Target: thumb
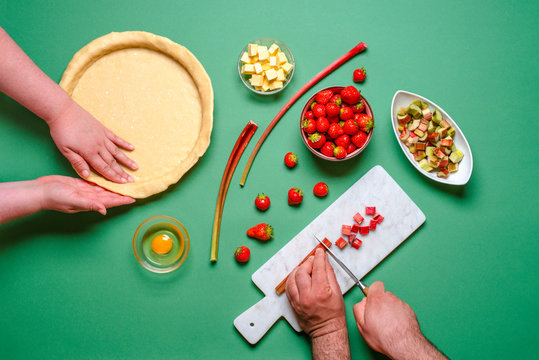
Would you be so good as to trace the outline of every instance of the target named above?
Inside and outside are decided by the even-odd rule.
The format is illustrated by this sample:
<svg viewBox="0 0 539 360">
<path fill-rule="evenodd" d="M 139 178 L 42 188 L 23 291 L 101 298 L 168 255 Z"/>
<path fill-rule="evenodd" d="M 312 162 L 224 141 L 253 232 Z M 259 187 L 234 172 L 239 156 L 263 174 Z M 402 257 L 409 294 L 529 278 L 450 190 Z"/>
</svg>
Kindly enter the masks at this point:
<svg viewBox="0 0 539 360">
<path fill-rule="evenodd" d="M 85 179 L 90 175 L 88 163 L 79 155 L 77 153 L 70 151 L 69 151 L 65 153 L 66 158 L 69 160 L 75 170 L 79 175 Z"/>
<path fill-rule="evenodd" d="M 353 308 L 353 312 L 359 332 L 363 334 L 363 329 L 365 321 L 365 312 L 367 299 L 365 296 L 360 302 L 355 304 Z"/>
<path fill-rule="evenodd" d="M 379 281 L 376 281 L 370 285 L 369 288 L 367 297 L 372 297 L 377 295 L 381 295 L 385 293 L 385 286 L 383 282 Z"/>
</svg>

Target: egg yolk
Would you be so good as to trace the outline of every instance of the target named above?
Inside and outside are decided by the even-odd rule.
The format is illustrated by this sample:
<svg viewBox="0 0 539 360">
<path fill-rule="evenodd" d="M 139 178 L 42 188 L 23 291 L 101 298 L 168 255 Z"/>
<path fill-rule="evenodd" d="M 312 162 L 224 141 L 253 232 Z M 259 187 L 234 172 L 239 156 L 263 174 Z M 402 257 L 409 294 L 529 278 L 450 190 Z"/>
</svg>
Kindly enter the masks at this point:
<svg viewBox="0 0 539 360">
<path fill-rule="evenodd" d="M 172 241 L 170 237 L 166 235 L 162 234 L 161 235 L 157 235 L 152 241 L 152 249 L 155 253 L 160 254 L 167 254 L 172 248 Z"/>
</svg>

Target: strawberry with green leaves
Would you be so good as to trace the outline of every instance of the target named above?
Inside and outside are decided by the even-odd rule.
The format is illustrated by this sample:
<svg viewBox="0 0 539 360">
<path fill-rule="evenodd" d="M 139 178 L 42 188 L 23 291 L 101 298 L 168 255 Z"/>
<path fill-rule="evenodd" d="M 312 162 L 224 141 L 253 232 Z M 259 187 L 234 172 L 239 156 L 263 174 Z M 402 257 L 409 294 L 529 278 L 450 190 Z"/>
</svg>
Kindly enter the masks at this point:
<svg viewBox="0 0 539 360">
<path fill-rule="evenodd" d="M 354 113 L 360 113 L 364 111 L 365 109 L 365 104 L 362 98 L 360 101 L 360 102 L 352 106 L 351 107 Z"/>
<path fill-rule="evenodd" d="M 329 128 L 328 130 L 328 134 L 331 138 L 335 139 L 344 134 L 343 126 L 342 128 L 339 124 L 340 123 L 331 123 Z"/>
<path fill-rule="evenodd" d="M 326 141 L 326 136 L 317 132 L 314 133 L 310 135 L 309 134 L 307 141 L 309 146 L 310 146 L 315 149 L 317 149 L 321 148 Z"/>
<path fill-rule="evenodd" d="M 366 78 L 366 71 L 364 67 L 362 67 L 362 68 L 354 70 L 353 75 L 353 81 L 357 83 L 359 82 L 363 82 Z"/>
<path fill-rule="evenodd" d="M 347 153 L 345 148 L 341 146 L 337 146 L 334 150 L 334 156 L 338 159 L 342 159 L 346 157 Z"/>
<path fill-rule="evenodd" d="M 289 168 L 292 168 L 296 166 L 297 162 L 297 156 L 295 153 L 289 152 L 285 155 L 284 160 L 285 165 Z"/>
<path fill-rule="evenodd" d="M 352 109 L 351 108 L 347 106 L 343 106 L 340 110 L 340 116 L 339 114 L 340 119 L 345 121 L 349 119 L 353 118 L 354 114 Z"/>
<path fill-rule="evenodd" d="M 343 101 L 350 105 L 353 105 L 361 101 L 361 97 L 360 93 L 355 87 L 351 86 L 347 86 L 342 90 L 340 94 Z"/>
<path fill-rule="evenodd" d="M 244 263 L 248 261 L 250 257 L 250 250 L 245 246 L 240 246 L 235 250 L 234 255 L 235 259 L 240 263 Z"/>
<path fill-rule="evenodd" d="M 320 182 L 316 184 L 313 189 L 313 193 L 318 197 L 325 197 L 328 193 L 328 185 L 323 182 Z"/>
<path fill-rule="evenodd" d="M 343 126 L 343 130 L 345 134 L 352 136 L 356 134 L 359 130 L 359 126 L 357 122 L 353 119 L 348 119 Z"/>
<path fill-rule="evenodd" d="M 267 241 L 268 240 L 273 237 L 273 229 L 271 225 L 264 223 L 260 223 L 247 230 L 247 236 L 261 240 Z"/>
<path fill-rule="evenodd" d="M 362 131 L 359 131 L 358 133 L 351 138 L 351 142 L 356 146 L 359 148 L 361 148 L 366 142 L 368 137 L 366 133 Z"/>
<path fill-rule="evenodd" d="M 326 143 L 320 148 L 320 152 L 325 155 L 329 157 L 334 157 L 334 153 L 333 153 L 335 146 L 335 144 L 331 141 L 326 141 Z"/>
<path fill-rule="evenodd" d="M 270 198 L 266 195 L 262 193 L 263 194 L 259 194 L 255 199 L 255 205 L 258 210 L 262 211 L 266 211 L 269 207 L 271 202 L 270 203 Z"/>
<path fill-rule="evenodd" d="M 313 133 L 316 131 L 316 124 L 315 120 L 306 118 L 303 122 L 302 125 L 303 130 L 308 134 L 312 134 Z"/>
<path fill-rule="evenodd" d="M 326 104 L 325 108 L 327 117 L 334 117 L 339 115 L 340 113 L 340 106 L 339 106 L 334 103 L 330 102 Z"/>
<path fill-rule="evenodd" d="M 363 131 L 367 133 L 374 127 L 373 124 L 372 118 L 368 115 L 364 113 L 359 113 L 361 114 L 355 114 L 354 119 L 356 120 L 359 127 L 361 131 Z"/>
<path fill-rule="evenodd" d="M 333 96 L 334 95 L 332 91 L 328 89 L 327 90 L 323 90 L 319 92 L 315 95 L 315 101 L 320 104 L 324 105 L 328 103 Z"/>
<path fill-rule="evenodd" d="M 297 205 L 301 203 L 303 199 L 303 192 L 297 187 L 293 187 L 295 188 L 291 188 L 288 192 L 288 204 L 291 205 Z"/>
</svg>

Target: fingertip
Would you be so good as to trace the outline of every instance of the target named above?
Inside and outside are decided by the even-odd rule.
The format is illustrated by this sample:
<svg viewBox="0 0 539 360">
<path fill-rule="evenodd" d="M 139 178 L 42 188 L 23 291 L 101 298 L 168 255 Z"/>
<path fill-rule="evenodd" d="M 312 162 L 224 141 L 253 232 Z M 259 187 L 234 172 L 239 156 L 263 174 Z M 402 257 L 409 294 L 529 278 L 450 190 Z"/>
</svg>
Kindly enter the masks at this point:
<svg viewBox="0 0 539 360">
<path fill-rule="evenodd" d="M 85 169 L 81 171 L 81 176 L 86 179 L 87 178 L 89 177 L 89 171 L 86 169 Z"/>
<path fill-rule="evenodd" d="M 105 216 L 107 212 L 106 209 L 107 208 L 102 208 L 98 210 L 98 212 Z"/>
</svg>

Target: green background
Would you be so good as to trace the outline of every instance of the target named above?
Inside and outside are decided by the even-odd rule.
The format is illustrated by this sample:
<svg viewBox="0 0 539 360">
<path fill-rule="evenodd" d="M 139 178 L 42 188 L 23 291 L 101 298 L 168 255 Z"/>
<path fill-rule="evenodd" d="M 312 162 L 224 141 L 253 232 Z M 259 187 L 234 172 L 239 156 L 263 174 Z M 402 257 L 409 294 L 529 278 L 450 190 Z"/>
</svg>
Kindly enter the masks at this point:
<svg viewBox="0 0 539 360">
<path fill-rule="evenodd" d="M 262 297 L 249 276 L 370 168 L 380 163 L 426 214 L 427 221 L 418 231 L 364 279 L 368 283 L 379 280 L 413 307 L 428 338 L 452 358 L 534 358 L 538 327 L 538 186 L 539 168 L 535 129 L 538 109 L 537 1 L 474 1 L 323 1 L 0 1 L 0 24 L 50 77 L 58 82 L 72 55 L 91 40 L 113 31 L 142 30 L 165 36 L 193 51 L 210 75 L 215 93 L 214 128 L 210 147 L 194 168 L 166 192 L 129 206 L 110 210 L 106 218 L 96 213 L 65 214 L 44 212 L 0 226 L 0 359 L 44 358 L 215 358 L 219 359 L 310 358 L 308 340 L 281 319 L 256 346 L 250 346 L 233 327 L 232 320 Z M 390 101 L 398 88 L 416 92 L 441 105 L 459 125 L 472 147 L 475 168 L 468 184 L 463 188 L 440 185 L 419 174 L 403 156 L 390 124 Z M 336 164 L 314 158 L 300 140 L 297 123 L 303 103 L 318 90 L 328 86 L 352 84 L 352 71 L 364 65 L 367 70 L 367 82 L 358 86 L 373 108 L 377 127 L 369 147 L 356 159 Z M 0 181 L 26 180 L 49 174 L 76 175 L 50 139 L 45 123 L 13 101 L 0 94 Z M 143 220 L 158 213 L 176 217 L 186 226 L 191 237 L 191 253 L 181 269 L 165 276 L 144 271 L 132 254 L 132 234 Z M 249 40 L 272 36 L 287 44 L 296 58 L 296 72 L 290 86 L 277 96 L 261 97 L 249 92 L 237 76 L 236 65 L 240 50 Z M 209 262 L 211 230 L 219 182 L 231 148 L 245 123 L 252 119 L 260 125 L 233 178 L 224 210 L 219 261 L 214 267 Z M 283 118 L 260 150 L 244 189 L 237 185 L 247 157 L 266 125 L 286 102 L 310 78 L 362 40 L 370 48 L 334 72 L 308 92 Z M 376 358 L 356 330 L 351 307 L 363 297 L 357 288 L 345 295 L 352 354 L 354 358 Z M 276 238 L 264 244 L 246 238 L 245 228 L 265 220 L 276 228 Z M 303 204 L 296 209 L 286 205 L 286 191 L 296 185 L 307 192 Z M 238 245 L 249 245 L 253 257 L 244 267 L 237 264 L 231 254 Z M 255 211 L 252 200 L 262 191 L 272 198 L 272 206 L 265 214 Z M 310 191 L 317 181 L 327 181 L 331 192 L 326 199 L 315 198 Z M 298 153 L 299 165 L 291 171 L 281 161 L 288 150 Z"/>
</svg>

